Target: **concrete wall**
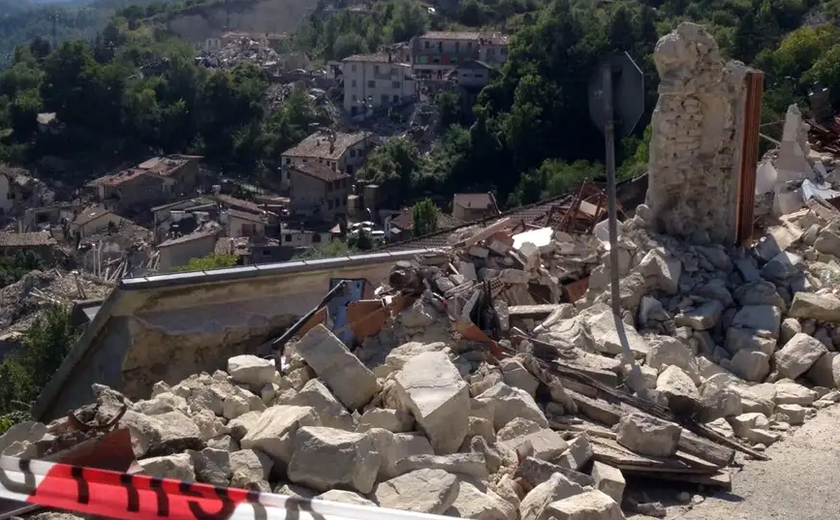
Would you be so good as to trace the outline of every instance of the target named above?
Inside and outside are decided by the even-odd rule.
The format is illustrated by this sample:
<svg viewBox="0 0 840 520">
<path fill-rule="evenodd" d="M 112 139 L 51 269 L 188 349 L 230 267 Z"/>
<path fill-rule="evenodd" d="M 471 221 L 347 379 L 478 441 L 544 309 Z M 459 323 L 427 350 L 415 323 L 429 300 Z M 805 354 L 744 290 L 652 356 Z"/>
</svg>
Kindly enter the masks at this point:
<svg viewBox="0 0 840 520">
<path fill-rule="evenodd" d="M 396 261 L 414 258 L 429 251 L 417 250 L 395 253 L 383 253 L 331 259 L 250 266 L 246 267 L 123 280 L 106 301 L 36 403 L 32 413 L 41 420 L 50 420 L 77 406 L 93 401 L 92 383 L 103 383 L 123 391 L 132 398 L 147 398 L 155 381 L 162 380 L 174 384 L 193 373 L 223 369 L 229 356 L 254 351 L 258 346 L 275 337 L 318 303 L 327 291 L 330 278 L 365 278 L 376 284 L 385 277 Z"/>
<path fill-rule="evenodd" d="M 190 241 L 176 244 L 160 248 L 160 259 L 159 268 L 161 272 L 170 272 L 172 268 L 188 264 L 191 259 L 196 258 L 201 258 L 215 251 L 216 235 L 208 235 Z"/>
</svg>

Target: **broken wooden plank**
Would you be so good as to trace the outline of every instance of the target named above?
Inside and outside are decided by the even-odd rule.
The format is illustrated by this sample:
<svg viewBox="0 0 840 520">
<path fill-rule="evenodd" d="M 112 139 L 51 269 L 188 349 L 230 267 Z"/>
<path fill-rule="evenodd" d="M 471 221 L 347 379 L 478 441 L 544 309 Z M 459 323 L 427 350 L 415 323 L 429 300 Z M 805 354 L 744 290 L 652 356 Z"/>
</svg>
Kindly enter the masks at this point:
<svg viewBox="0 0 840 520">
<path fill-rule="evenodd" d="M 731 472 L 726 469 L 721 469 L 712 474 L 702 474 L 682 473 L 642 471 L 638 472 L 632 469 L 628 469 L 623 471 L 627 475 L 635 475 L 662 480 L 696 484 L 728 491 L 732 491 L 732 483 Z"/>
<path fill-rule="evenodd" d="M 509 310 L 511 318 L 523 318 L 538 319 L 545 318 L 562 307 L 558 304 L 538 304 L 534 305 L 514 305 L 509 307 Z"/>
<path fill-rule="evenodd" d="M 567 389 L 567 393 L 577 405 L 579 413 L 597 422 L 608 426 L 612 426 L 618 423 L 622 415 L 622 411 L 620 407 L 599 399 L 589 397 L 575 391 Z"/>
<path fill-rule="evenodd" d="M 602 437 L 590 437 L 595 460 L 612 465 L 622 470 L 634 470 L 646 473 L 655 472 L 686 474 L 712 474 L 720 469 L 715 466 L 690 455 L 679 452 L 673 457 L 656 457 L 634 452 L 624 447 L 614 440 Z"/>
<path fill-rule="evenodd" d="M 735 452 L 733 449 L 715 444 L 708 440 L 702 438 L 691 432 L 683 428 L 678 445 L 678 449 L 683 452 L 690 454 L 702 460 L 715 465 L 720 468 L 727 466 L 734 460 Z"/>
</svg>

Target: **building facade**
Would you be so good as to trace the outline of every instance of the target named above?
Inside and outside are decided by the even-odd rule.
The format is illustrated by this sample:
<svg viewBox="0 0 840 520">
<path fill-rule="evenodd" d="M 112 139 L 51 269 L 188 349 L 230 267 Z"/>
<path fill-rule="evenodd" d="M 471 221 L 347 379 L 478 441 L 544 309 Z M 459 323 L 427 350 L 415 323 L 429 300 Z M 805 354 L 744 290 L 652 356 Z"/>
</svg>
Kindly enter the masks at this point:
<svg viewBox="0 0 840 520">
<path fill-rule="evenodd" d="M 395 60 L 393 53 L 382 53 L 378 54 L 358 55 L 351 56 L 342 60 L 342 65 L 344 80 L 344 111 L 352 116 L 366 114 L 375 109 L 399 104 L 414 99 L 416 92 L 415 82 L 411 70 L 411 66 L 407 63 L 400 63 Z"/>
<path fill-rule="evenodd" d="M 445 81 L 448 73 L 467 61 L 479 60 L 495 64 L 507 62 L 508 50 L 507 36 L 498 33 L 460 32 L 444 32 L 434 31 L 411 39 L 411 64 L 416 78 L 437 81 Z"/>
<path fill-rule="evenodd" d="M 290 188 L 291 171 L 296 166 L 311 163 L 325 165 L 330 168 L 347 174 L 352 177 L 364 163 L 368 150 L 373 144 L 372 135 L 368 132 L 345 133 L 339 132 L 330 133 L 326 132 L 316 132 L 282 154 L 281 159 L 281 189 L 286 190 Z"/>
<path fill-rule="evenodd" d="M 292 214 L 297 216 L 331 222 L 345 215 L 347 211 L 347 198 L 350 188 L 350 176 L 327 165 L 314 163 L 303 163 L 291 168 L 291 178 L 290 207 Z"/>
</svg>

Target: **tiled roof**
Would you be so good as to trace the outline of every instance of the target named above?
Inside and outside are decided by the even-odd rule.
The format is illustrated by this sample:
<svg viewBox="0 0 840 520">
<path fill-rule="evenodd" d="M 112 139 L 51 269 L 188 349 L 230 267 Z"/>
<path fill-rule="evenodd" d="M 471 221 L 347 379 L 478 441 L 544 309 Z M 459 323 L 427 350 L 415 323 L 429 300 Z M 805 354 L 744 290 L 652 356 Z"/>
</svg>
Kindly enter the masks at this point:
<svg viewBox="0 0 840 520">
<path fill-rule="evenodd" d="M 429 39 L 450 40 L 478 40 L 483 35 L 478 32 L 467 32 L 445 31 L 430 31 L 421 36 L 421 38 Z"/>
<path fill-rule="evenodd" d="M 243 220 L 251 222 L 266 224 L 268 220 L 267 216 L 244 211 L 240 211 L 233 209 L 228 209 L 227 212 L 229 216 Z"/>
<path fill-rule="evenodd" d="M 82 226 L 99 218 L 107 214 L 111 214 L 112 212 L 102 207 L 98 206 L 94 206 L 86 209 L 78 215 L 76 217 L 73 222 L 74 224 Z"/>
<path fill-rule="evenodd" d="M 459 206 L 465 208 L 471 209 L 478 208 L 494 208 L 494 203 L 493 199 L 489 193 L 460 193 L 453 196 L 453 205 Z"/>
<path fill-rule="evenodd" d="M 391 220 L 391 224 L 405 230 L 410 230 L 413 226 L 413 208 L 406 208 L 399 215 Z M 455 228 L 465 224 L 464 222 L 448 214 L 438 211 L 437 213 L 438 229 L 443 230 Z"/>
<path fill-rule="evenodd" d="M 331 182 L 350 177 L 350 175 L 335 169 L 323 163 L 300 163 L 300 164 L 293 166 L 292 169 L 325 182 Z"/>
<path fill-rule="evenodd" d="M 29 247 L 51 245 L 56 243 L 50 233 L 46 232 L 14 233 L 0 232 L 0 247 Z"/>
<path fill-rule="evenodd" d="M 216 235 L 217 230 L 203 230 L 178 237 L 169 239 L 159 244 L 157 247 L 162 248 L 185 243 L 192 242 L 192 241 Z"/>
<path fill-rule="evenodd" d="M 192 160 L 200 158 L 197 156 L 192 156 L 174 155 L 165 157 L 155 157 L 147 160 L 141 163 L 136 168 L 154 173 L 163 177 L 167 177 L 178 171 L 182 167 Z"/>
<path fill-rule="evenodd" d="M 212 196 L 215 200 L 224 205 L 229 207 L 247 211 L 254 213 L 262 213 L 263 209 L 255 202 L 245 200 L 222 194 L 217 194 Z"/>
<path fill-rule="evenodd" d="M 380 63 L 389 63 L 394 59 L 386 53 L 376 53 L 374 54 L 359 54 L 350 56 L 340 61 L 345 62 L 357 62 Z"/>
<path fill-rule="evenodd" d="M 327 132 L 316 132 L 282 154 L 284 156 L 315 158 L 320 158 L 333 160 L 337 160 L 343 155 L 347 148 L 356 144 L 371 136 L 370 132 L 362 132 L 350 133 L 336 132 L 334 147 L 331 149 Z"/>
</svg>

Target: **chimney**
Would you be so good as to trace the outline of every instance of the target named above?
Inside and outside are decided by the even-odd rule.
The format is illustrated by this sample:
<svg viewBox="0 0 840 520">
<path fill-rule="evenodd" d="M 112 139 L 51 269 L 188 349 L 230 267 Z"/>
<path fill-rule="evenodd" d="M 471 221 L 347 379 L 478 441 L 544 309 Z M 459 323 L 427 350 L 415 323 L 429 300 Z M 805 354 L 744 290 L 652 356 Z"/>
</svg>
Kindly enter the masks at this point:
<svg viewBox="0 0 840 520">
<path fill-rule="evenodd" d="M 392 55 L 391 51 L 389 51 L 388 56 L 388 62 L 391 63 L 392 61 Z"/>
</svg>

